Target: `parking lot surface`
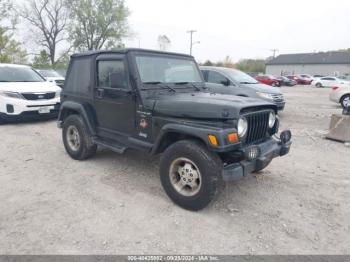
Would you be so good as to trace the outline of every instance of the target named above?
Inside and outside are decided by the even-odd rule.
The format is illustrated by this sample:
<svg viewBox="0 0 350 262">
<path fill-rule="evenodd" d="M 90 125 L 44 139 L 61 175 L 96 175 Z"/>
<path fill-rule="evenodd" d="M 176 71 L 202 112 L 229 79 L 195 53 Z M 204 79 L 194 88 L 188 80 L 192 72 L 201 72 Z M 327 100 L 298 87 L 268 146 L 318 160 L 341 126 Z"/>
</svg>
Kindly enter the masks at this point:
<svg viewBox="0 0 350 262">
<path fill-rule="evenodd" d="M 350 249 L 350 178 L 349 163 L 350 149 L 345 144 L 324 139 L 332 113 L 341 113 L 340 107 L 328 100 L 329 89 L 318 89 L 306 86 L 282 88 L 287 100 L 286 110 L 280 114 L 282 128 L 291 128 L 293 135 L 293 144 L 290 154 L 282 158 L 275 159 L 269 167 L 261 173 L 247 177 L 237 182 L 227 184 L 224 190 L 210 206 L 200 212 L 192 212 L 181 209 L 170 201 L 161 187 L 158 172 L 159 159 L 131 150 L 122 155 L 103 149 L 92 159 L 80 162 L 72 160 L 65 152 L 61 139 L 61 132 L 54 121 L 0 125 L 0 253 L 5 254 L 189 254 L 347 254 Z"/>
</svg>

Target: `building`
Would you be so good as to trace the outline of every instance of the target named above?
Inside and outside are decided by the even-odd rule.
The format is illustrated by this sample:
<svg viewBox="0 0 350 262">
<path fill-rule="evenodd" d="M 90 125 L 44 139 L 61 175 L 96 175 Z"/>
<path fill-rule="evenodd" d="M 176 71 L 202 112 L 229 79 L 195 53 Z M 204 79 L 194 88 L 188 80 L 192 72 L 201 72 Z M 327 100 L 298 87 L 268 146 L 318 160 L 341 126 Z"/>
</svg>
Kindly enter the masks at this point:
<svg viewBox="0 0 350 262">
<path fill-rule="evenodd" d="M 313 53 L 291 54 L 284 54 L 280 55 L 266 63 L 266 74 L 277 75 L 300 74 L 308 74 L 315 75 L 317 74 L 326 76 L 329 75 L 337 75 L 350 74 L 350 52 L 342 51 L 344 52 L 339 51 L 335 52 L 325 52 Z"/>
</svg>

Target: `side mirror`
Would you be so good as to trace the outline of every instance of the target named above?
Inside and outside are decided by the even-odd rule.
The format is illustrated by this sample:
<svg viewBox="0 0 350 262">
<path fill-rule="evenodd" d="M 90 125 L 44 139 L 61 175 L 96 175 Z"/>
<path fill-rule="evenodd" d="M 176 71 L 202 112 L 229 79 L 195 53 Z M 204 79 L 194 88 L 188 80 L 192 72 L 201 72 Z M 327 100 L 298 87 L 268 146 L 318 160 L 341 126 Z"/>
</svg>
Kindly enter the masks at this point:
<svg viewBox="0 0 350 262">
<path fill-rule="evenodd" d="M 221 84 L 225 86 L 229 86 L 230 85 L 230 81 L 227 79 L 228 80 L 224 80 L 220 82 Z"/>
</svg>

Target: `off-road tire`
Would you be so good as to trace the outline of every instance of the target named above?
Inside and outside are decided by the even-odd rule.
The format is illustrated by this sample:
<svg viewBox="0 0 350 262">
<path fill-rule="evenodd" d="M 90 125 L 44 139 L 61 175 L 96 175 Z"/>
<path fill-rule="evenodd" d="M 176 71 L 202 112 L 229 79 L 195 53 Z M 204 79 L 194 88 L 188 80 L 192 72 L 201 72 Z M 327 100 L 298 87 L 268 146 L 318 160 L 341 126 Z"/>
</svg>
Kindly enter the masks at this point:
<svg viewBox="0 0 350 262">
<path fill-rule="evenodd" d="M 62 137 L 64 144 L 66 150 L 70 157 L 76 160 L 82 160 L 87 159 L 95 155 L 97 149 L 97 145 L 93 143 L 82 118 L 78 115 L 70 115 L 64 120 L 63 124 L 62 133 Z M 69 145 L 67 138 L 67 131 L 70 126 L 75 127 L 78 131 L 80 138 L 80 144 L 78 150 L 73 150 Z"/>
<path fill-rule="evenodd" d="M 194 140 L 181 140 L 168 147 L 161 157 L 160 168 L 160 177 L 163 188 L 171 200 L 178 205 L 186 209 L 196 211 L 204 208 L 212 201 L 214 197 L 222 187 L 223 182 L 221 177 L 222 165 L 221 159 L 214 153 L 208 150 L 201 142 Z M 201 175 L 201 186 L 198 192 L 192 196 L 185 196 L 176 191 L 170 179 L 170 169 L 173 161 L 180 158 L 186 158 L 192 161 L 198 168 Z"/>
<path fill-rule="evenodd" d="M 345 95 L 341 98 L 340 103 L 344 110 L 346 108 L 344 103 L 345 99 L 350 98 L 350 95 L 348 94 L 346 95 Z"/>
</svg>

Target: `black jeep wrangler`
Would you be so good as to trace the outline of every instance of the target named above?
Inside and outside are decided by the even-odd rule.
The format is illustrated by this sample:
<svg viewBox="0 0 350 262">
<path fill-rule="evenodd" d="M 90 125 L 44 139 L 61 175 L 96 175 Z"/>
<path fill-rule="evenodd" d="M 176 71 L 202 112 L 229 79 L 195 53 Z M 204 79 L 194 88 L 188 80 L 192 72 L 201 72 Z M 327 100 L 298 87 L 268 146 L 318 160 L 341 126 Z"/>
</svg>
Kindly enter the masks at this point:
<svg viewBox="0 0 350 262">
<path fill-rule="evenodd" d="M 57 125 L 62 128 L 63 142 L 66 150 L 73 159 L 80 160 L 86 159 L 94 155 L 98 146 L 103 146 L 121 154 L 128 148 L 139 149 L 151 154 L 162 154 L 160 165 L 160 174 L 161 182 L 168 196 L 177 204 L 186 209 L 197 210 L 204 208 L 213 199 L 221 182 L 236 180 L 250 173 L 259 171 L 266 167 L 273 158 L 287 154 L 291 144 L 291 132 L 283 131 L 278 139 L 275 135 L 278 131 L 279 124 L 276 105 L 257 99 L 211 93 L 209 92 L 194 58 L 187 55 L 138 49 L 125 49 L 113 51 L 97 51 L 72 55 L 64 88 L 61 94 L 61 106 Z"/>
</svg>

